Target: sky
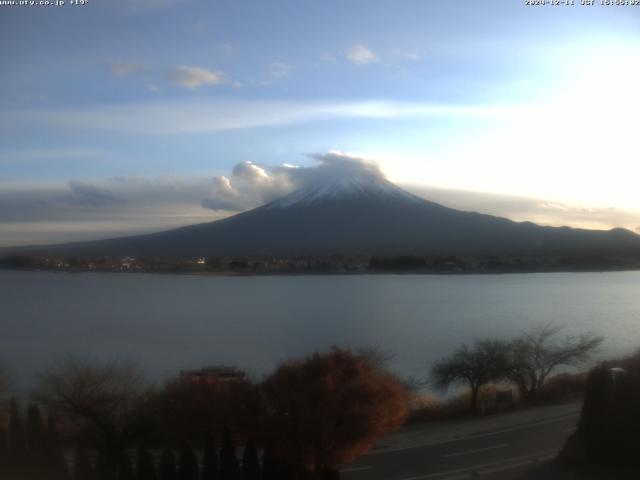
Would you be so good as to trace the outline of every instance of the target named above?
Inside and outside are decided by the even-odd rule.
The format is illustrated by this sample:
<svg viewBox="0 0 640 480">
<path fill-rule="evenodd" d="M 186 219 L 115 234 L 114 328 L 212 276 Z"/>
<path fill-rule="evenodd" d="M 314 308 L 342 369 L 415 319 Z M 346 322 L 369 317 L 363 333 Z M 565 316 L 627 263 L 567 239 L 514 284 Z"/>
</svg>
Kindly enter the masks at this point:
<svg viewBox="0 0 640 480">
<path fill-rule="evenodd" d="M 546 224 L 593 228 L 623 227 L 640 232 L 636 114 L 640 109 L 640 6 L 591 6 L 526 6 L 524 1 L 458 1 L 454 2 L 329 0 L 320 1 L 168 0 L 88 0 L 85 5 L 0 6 L 0 246 L 110 237 L 214 220 L 255 206 L 293 188 L 286 170 L 296 166 L 314 172 L 329 155 L 376 162 L 389 179 L 417 194 L 449 206 Z"/>
</svg>

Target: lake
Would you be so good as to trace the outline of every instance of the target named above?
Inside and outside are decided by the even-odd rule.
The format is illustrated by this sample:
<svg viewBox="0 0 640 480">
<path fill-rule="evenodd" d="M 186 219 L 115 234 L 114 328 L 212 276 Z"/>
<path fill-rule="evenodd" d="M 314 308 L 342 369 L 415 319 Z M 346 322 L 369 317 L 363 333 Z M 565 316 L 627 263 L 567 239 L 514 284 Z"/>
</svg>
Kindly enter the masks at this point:
<svg viewBox="0 0 640 480">
<path fill-rule="evenodd" d="M 640 272 L 482 275 L 433 275 L 265 276 L 245 277 L 178 275 L 24 272 L 0 271 L 0 354 L 21 388 L 32 383 L 35 373 L 48 367 L 54 360 L 68 354 L 101 358 L 110 357 L 137 359 L 145 372 L 157 379 L 176 374 L 181 369 L 221 363 L 238 365 L 258 378 L 273 369 L 280 361 L 334 345 L 364 347 L 379 346 L 396 354 L 391 367 L 403 375 L 424 378 L 432 361 L 448 353 L 461 342 L 484 337 L 509 338 L 530 327 L 551 321 L 564 324 L 566 333 L 596 332 L 607 336 L 599 357 L 630 352 L 640 347 Z"/>
</svg>

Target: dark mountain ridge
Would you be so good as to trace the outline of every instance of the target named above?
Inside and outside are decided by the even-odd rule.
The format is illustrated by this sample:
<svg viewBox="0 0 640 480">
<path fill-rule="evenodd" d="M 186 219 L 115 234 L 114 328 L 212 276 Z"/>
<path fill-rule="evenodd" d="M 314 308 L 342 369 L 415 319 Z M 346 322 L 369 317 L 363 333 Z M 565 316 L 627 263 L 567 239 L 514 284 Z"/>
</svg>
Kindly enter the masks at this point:
<svg viewBox="0 0 640 480">
<path fill-rule="evenodd" d="M 354 255 L 470 255 L 535 256 L 609 254 L 625 254 L 640 255 L 640 236 L 624 229 L 604 231 L 541 226 L 528 222 L 517 222 L 494 216 L 451 209 L 412 195 L 383 178 L 368 176 L 327 179 L 323 182 L 304 188 L 263 206 L 220 220 L 156 233 L 105 240 L 38 247 L 24 247 L 15 251 L 24 253 L 69 256 L 84 258 L 99 256 L 114 257 L 123 256 L 169 258 L 180 258 L 236 256 L 323 256 L 335 254 Z"/>
</svg>

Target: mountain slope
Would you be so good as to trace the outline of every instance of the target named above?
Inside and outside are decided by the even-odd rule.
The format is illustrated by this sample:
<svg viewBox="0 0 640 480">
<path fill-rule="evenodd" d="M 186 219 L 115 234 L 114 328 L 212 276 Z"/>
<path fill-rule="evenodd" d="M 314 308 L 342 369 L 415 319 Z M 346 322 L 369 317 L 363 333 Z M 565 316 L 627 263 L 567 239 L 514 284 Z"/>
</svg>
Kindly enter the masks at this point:
<svg viewBox="0 0 640 480">
<path fill-rule="evenodd" d="M 493 216 L 455 210 L 414 196 L 383 178 L 370 175 L 331 178 L 294 192 L 269 204 L 219 221 L 186 227 L 159 233 L 99 241 L 38 248 L 33 251 L 86 257 L 90 256 L 183 257 L 246 255 L 279 255 L 283 256 L 344 254 L 357 255 L 413 254 L 452 254 L 555 255 L 589 253 L 640 253 L 640 236 L 626 230 L 594 231 L 568 228 L 542 227 L 529 222 L 519 223 Z"/>
</svg>

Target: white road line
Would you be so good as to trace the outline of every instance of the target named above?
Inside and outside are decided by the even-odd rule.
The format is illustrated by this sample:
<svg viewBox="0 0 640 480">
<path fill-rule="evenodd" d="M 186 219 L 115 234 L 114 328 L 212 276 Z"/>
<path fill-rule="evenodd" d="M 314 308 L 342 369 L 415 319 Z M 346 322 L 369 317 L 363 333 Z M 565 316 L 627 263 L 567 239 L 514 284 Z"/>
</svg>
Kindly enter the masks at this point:
<svg viewBox="0 0 640 480">
<path fill-rule="evenodd" d="M 379 455 L 401 451 L 416 449 L 438 445 L 446 444 L 498 435 L 505 433 L 532 428 L 547 424 L 565 421 L 573 417 L 577 417 L 580 413 L 575 413 L 547 419 L 531 423 L 528 423 L 493 431 L 480 433 L 476 433 L 449 439 L 423 443 L 406 447 L 386 448 L 367 452 L 362 456 Z"/>
<path fill-rule="evenodd" d="M 486 451 L 491 450 L 503 448 L 504 448 L 510 445 L 506 443 L 502 444 L 476 449 L 453 453 L 445 455 L 443 456 L 446 457 L 455 457 L 472 454 Z"/>
<path fill-rule="evenodd" d="M 474 439 L 479 438 L 496 435 L 529 428 L 547 424 L 561 422 L 566 420 L 573 416 L 577 417 L 579 415 L 577 413 L 574 415 L 569 415 L 556 418 L 552 418 L 539 421 L 533 423 L 529 423 L 497 430 L 489 432 L 473 434 L 469 435 L 465 437 L 461 437 L 460 440 Z"/>
<path fill-rule="evenodd" d="M 482 469 L 477 472 L 481 475 L 486 475 L 500 472 L 520 467 L 525 466 L 544 461 L 549 460 L 555 457 L 555 454 L 551 454 L 546 456 L 538 457 L 532 459 L 514 462 L 497 467 L 486 469 Z"/>
<path fill-rule="evenodd" d="M 341 473 L 354 472 L 361 471 L 370 470 L 373 468 L 370 466 L 363 466 L 361 467 L 355 467 L 351 468 L 341 469 L 340 470 Z"/>
<path fill-rule="evenodd" d="M 439 478 L 443 480 L 452 480 L 455 478 L 465 478 L 477 475 L 479 471 L 489 472 L 491 468 L 495 469 L 500 468 L 505 470 L 525 465 L 531 463 L 552 458 L 558 453 L 558 449 L 552 449 L 538 452 L 531 454 L 489 463 L 482 464 L 446 471 L 419 476 L 409 477 L 401 480 L 426 480 Z"/>
</svg>

